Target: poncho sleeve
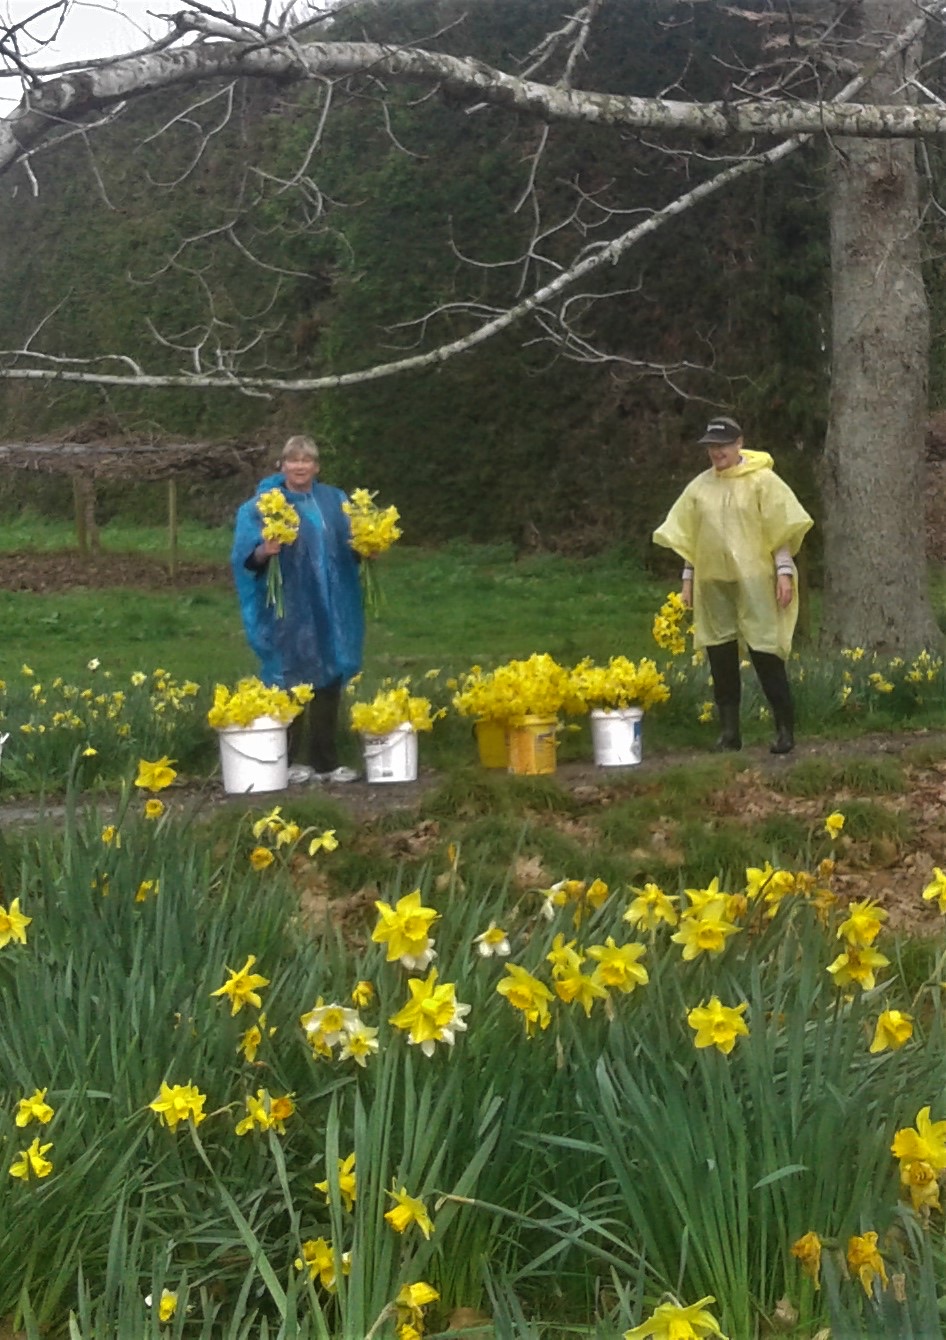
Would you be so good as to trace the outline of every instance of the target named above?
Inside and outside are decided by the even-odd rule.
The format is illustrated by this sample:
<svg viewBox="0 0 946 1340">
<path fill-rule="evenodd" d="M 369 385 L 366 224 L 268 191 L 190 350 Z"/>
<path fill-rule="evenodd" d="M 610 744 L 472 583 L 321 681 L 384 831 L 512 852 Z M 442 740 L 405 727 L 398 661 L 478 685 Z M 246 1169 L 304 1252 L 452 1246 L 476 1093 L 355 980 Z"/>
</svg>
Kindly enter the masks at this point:
<svg viewBox="0 0 946 1340">
<path fill-rule="evenodd" d="M 801 505 L 789 486 L 772 471 L 765 471 L 760 476 L 759 504 L 761 525 L 765 547 L 771 554 L 785 545 L 793 556 L 798 552 L 806 534 L 812 528 L 813 520 Z"/>
<path fill-rule="evenodd" d="M 245 633 L 251 648 L 260 661 L 260 676 L 265 684 L 282 684 L 282 660 L 276 638 L 276 628 L 273 613 L 266 607 L 266 568 L 248 569 L 245 562 L 262 540 L 262 520 L 254 498 L 241 505 L 237 512 L 231 563 Z"/>
<path fill-rule="evenodd" d="M 653 540 L 655 544 L 674 550 L 689 564 L 694 564 L 697 536 L 697 500 L 694 486 L 697 481 L 692 481 L 674 504 L 663 524 L 654 531 Z"/>
</svg>

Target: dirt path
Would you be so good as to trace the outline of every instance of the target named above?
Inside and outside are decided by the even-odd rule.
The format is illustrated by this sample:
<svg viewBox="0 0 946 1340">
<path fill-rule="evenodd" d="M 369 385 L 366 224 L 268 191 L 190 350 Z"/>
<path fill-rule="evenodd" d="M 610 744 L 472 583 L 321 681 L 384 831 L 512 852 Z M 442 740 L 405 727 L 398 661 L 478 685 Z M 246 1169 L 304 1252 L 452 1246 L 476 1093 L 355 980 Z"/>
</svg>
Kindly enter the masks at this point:
<svg viewBox="0 0 946 1340">
<path fill-rule="evenodd" d="M 722 756 L 699 751 L 671 751 L 646 757 L 638 769 L 601 769 L 586 761 L 564 761 L 553 779 L 575 802 L 568 812 L 531 812 L 532 821 L 553 825 L 592 849 L 598 833 L 588 817 L 628 797 L 628 777 L 645 787 L 673 769 L 716 765 L 719 779 L 703 808 L 707 823 L 759 825 L 776 816 L 792 816 L 817 833 L 827 813 L 855 800 L 865 800 L 904 820 L 891 823 L 903 836 L 885 831 L 856 839 L 844 834 L 836 846 L 840 869 L 835 884 L 844 899 L 873 898 L 889 911 L 892 926 L 923 934 L 942 934 L 943 921 L 936 907 L 923 903 L 920 895 L 935 866 L 946 867 L 946 732 L 920 731 L 867 736 L 845 741 L 802 741 L 790 757 L 773 757 L 763 745 L 752 745 L 739 754 Z M 424 817 L 424 801 L 444 780 L 435 770 L 422 769 L 416 782 L 390 785 L 353 784 L 326 788 L 325 795 L 351 815 L 367 836 L 383 821 L 384 845 L 396 859 L 421 856 L 439 839 L 439 824 Z M 885 792 L 843 783 L 845 762 L 869 759 L 898 761 L 902 774 L 902 787 Z M 806 760 L 824 760 L 839 781 L 831 796 L 817 785 L 807 795 L 779 784 Z M 0 830 L 32 823 L 42 816 L 59 823 L 65 815 L 64 806 L 54 803 L 41 808 L 31 800 L 5 804 L 0 793 Z M 170 803 L 189 804 L 200 799 L 210 808 L 247 806 L 247 797 L 226 795 L 216 780 L 201 786 L 185 785 L 165 794 Z M 653 846 L 673 844 L 672 825 L 657 819 L 651 835 Z M 266 805 L 312 793 L 311 788 L 294 787 L 285 793 L 269 793 L 261 800 Z"/>
</svg>

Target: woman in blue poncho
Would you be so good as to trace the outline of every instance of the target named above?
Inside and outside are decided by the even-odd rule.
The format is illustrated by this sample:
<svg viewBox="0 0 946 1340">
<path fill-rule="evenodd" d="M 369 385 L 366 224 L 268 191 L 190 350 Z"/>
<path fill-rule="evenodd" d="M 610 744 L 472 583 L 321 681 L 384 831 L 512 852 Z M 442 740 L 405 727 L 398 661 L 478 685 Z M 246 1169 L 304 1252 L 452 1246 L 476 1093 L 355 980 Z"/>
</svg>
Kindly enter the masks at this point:
<svg viewBox="0 0 946 1340">
<path fill-rule="evenodd" d="M 290 730 L 290 753 L 301 756 L 290 770 L 290 781 L 352 782 L 358 774 L 339 763 L 337 751 L 338 714 L 342 687 L 361 670 L 364 628 L 358 560 L 351 548 L 349 519 L 341 509 L 346 497 L 342 490 L 319 483 L 319 449 L 310 437 L 292 436 L 283 449 L 279 472 L 261 481 L 254 497 L 238 509 L 231 560 L 247 639 L 261 662 L 261 678 L 268 684 L 288 688 L 301 683 L 312 684 L 316 697 Z M 289 546 L 265 540 L 257 498 L 278 487 L 301 517 L 298 538 Z M 266 566 L 279 562 L 282 578 L 284 614 L 281 618 L 267 601 Z"/>
</svg>

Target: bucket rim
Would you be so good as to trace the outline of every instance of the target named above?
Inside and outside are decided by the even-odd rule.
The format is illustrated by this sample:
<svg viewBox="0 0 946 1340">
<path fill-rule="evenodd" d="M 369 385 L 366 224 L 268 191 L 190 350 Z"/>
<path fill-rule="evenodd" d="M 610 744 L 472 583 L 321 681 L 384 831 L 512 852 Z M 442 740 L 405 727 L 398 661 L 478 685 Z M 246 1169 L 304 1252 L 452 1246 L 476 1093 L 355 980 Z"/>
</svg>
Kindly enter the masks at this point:
<svg viewBox="0 0 946 1340">
<path fill-rule="evenodd" d="M 215 728 L 219 734 L 240 733 L 254 732 L 275 729 L 284 731 L 288 729 L 288 723 L 282 722 L 275 718 L 267 716 L 262 716 L 245 725 L 232 725 Z"/>
<path fill-rule="evenodd" d="M 391 731 L 379 733 L 375 732 L 359 732 L 363 742 L 372 741 L 381 741 L 386 740 L 395 735 L 412 734 L 417 734 L 416 729 L 408 722 L 404 722 L 393 728 Z"/>
</svg>

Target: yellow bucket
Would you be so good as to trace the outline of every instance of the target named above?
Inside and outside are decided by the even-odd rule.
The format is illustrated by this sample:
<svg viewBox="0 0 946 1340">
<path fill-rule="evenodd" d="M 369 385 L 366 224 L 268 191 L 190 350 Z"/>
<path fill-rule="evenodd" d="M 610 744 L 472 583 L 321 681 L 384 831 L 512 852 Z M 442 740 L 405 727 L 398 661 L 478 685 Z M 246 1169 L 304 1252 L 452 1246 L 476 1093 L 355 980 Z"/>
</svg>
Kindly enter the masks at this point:
<svg viewBox="0 0 946 1340">
<path fill-rule="evenodd" d="M 523 775 L 551 774 L 555 773 L 558 723 L 557 718 L 529 716 L 521 724 L 509 727 L 507 732 L 508 772 Z"/>
<path fill-rule="evenodd" d="M 485 719 L 474 722 L 474 734 L 476 739 L 480 764 L 487 768 L 506 768 L 508 763 L 506 729 L 504 723 L 494 720 Z"/>
</svg>

